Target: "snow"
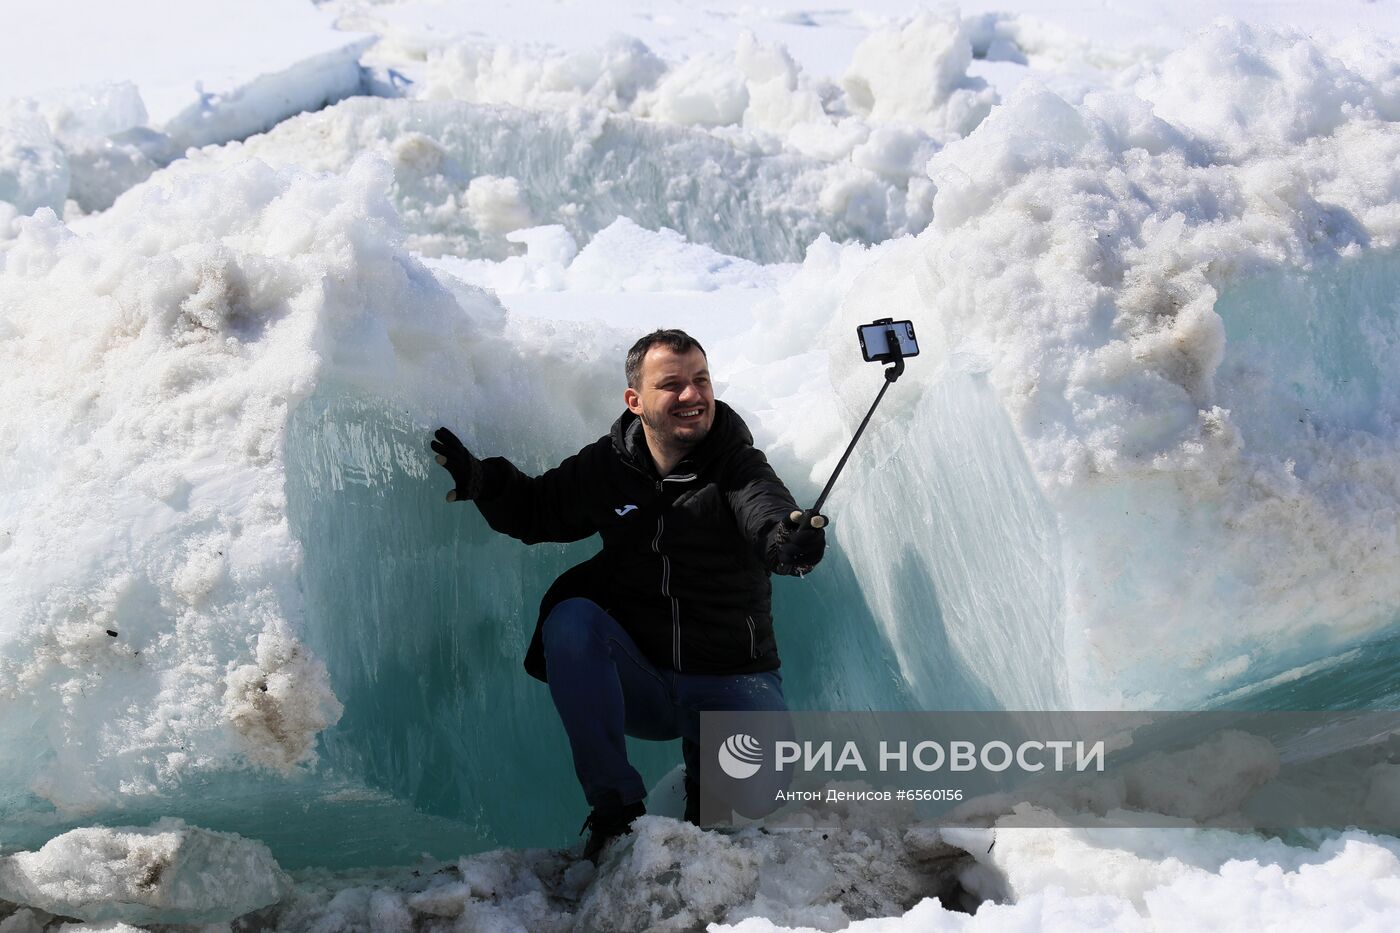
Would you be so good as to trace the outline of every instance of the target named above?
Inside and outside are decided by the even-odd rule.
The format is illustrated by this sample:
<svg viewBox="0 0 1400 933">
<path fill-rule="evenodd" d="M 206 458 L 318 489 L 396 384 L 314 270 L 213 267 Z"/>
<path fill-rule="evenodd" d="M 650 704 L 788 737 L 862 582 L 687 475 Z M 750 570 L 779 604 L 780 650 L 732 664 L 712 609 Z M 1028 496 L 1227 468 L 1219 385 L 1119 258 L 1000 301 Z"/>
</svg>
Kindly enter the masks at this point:
<svg viewBox="0 0 1400 933">
<path fill-rule="evenodd" d="M 797 702 L 923 708 L 1167 708 L 1246 700 L 1264 687 L 1344 667 L 1395 629 L 1400 551 L 1400 317 L 1400 22 L 1391 3 L 977 3 L 925 12 L 884 0 L 856 8 L 666 1 L 608 11 L 583 3 L 504 2 L 491 9 L 421 2 L 99 4 L 66 0 L 11 13 L 0 53 L 0 647 L 0 932 L 229 920 L 252 909 L 278 929 L 564 928 L 736 930 L 1394 928 L 1400 909 L 1396 840 L 1354 829 L 1281 840 L 1203 829 L 1068 828 L 1030 805 L 1002 816 L 993 832 L 838 816 L 838 831 L 708 832 L 654 815 L 596 871 L 540 844 L 579 809 L 547 701 L 515 669 L 536 593 L 577 551 L 512 549 L 442 503 L 425 432 L 448 423 L 476 450 L 542 469 L 599 434 L 617 413 L 622 351 L 645 328 L 683 325 L 708 347 L 718 386 L 804 501 L 821 486 L 880 382 L 853 353 L 852 330 L 875 317 L 913 318 L 923 343 L 830 499 L 832 547 L 821 576 L 779 596 L 802 608 L 802 664 L 787 670 Z M 458 819 L 507 848 L 462 856 L 444 871 L 284 875 L 261 843 L 195 826 L 214 780 L 316 796 L 346 787 Z M 1278 766 L 1273 749 L 1232 747 L 1233 779 L 1198 786 L 1191 756 L 1123 788 L 1120 803 L 1204 821 L 1234 807 Z M 1340 778 L 1381 817 L 1400 796 L 1396 764 L 1381 762 Z M 336 857 L 311 817 L 290 816 L 300 847 Z M 132 823 L 177 804 L 192 822 Z M 155 862 L 174 866 L 153 889 L 141 879 Z"/>
<path fill-rule="evenodd" d="M 556 852 L 498 850 L 440 865 L 339 876 L 302 872 L 289 896 L 251 915 L 255 922 L 283 931 L 338 929 L 380 931 L 461 928 L 555 930 L 559 929 L 768 931 L 855 931 L 1056 929 L 1294 929 L 1298 921 L 1323 929 L 1387 929 L 1400 915 L 1400 867 L 1395 840 L 1352 831 L 1322 841 L 1312 850 L 1215 830 L 1175 829 L 1061 828 L 1050 818 L 1029 810 L 1003 820 L 996 830 L 956 831 L 908 821 L 898 832 L 866 824 L 846 813 L 824 831 L 785 829 L 719 834 L 661 817 L 643 817 L 632 837 L 610 848 L 598 868 Z M 127 831 L 130 840 L 157 837 Z"/>
<path fill-rule="evenodd" d="M 813 5 L 802 0 L 771 0 L 760 5 L 736 0 L 708 0 L 701 8 L 674 0 L 660 0 L 640 6 L 616 5 L 606 17 L 595 16 L 585 0 L 561 0 L 542 9 L 535 0 L 512 0 L 498 4 L 488 20 L 465 8 L 419 0 L 383 4 L 367 0 L 337 0 L 322 5 L 337 15 L 342 26 L 384 35 L 381 50 L 399 66 L 465 36 L 496 45 L 544 45 L 565 49 L 593 48 L 617 34 L 639 37 L 668 59 L 677 60 L 731 46 L 739 32 L 752 31 L 762 42 L 783 44 L 803 69 L 834 80 L 850 61 L 853 50 L 871 31 L 911 17 L 921 5 L 898 0 L 868 0 L 857 5 Z M 1155 4 L 1103 3 L 1092 0 L 967 0 L 957 6 L 968 19 L 992 18 L 1023 37 L 1032 57 L 1061 68 L 1117 66 L 1179 47 L 1194 33 L 1224 14 L 1262 25 L 1291 25 L 1322 38 L 1340 38 L 1352 33 L 1394 35 L 1394 12 L 1386 3 L 1346 0 L 1324 7 L 1307 0 L 1229 0 L 1185 0 L 1166 10 Z"/>
<path fill-rule="evenodd" d="M 1265 335 L 1230 341 L 1230 330 L 1280 310 L 1277 292 L 1262 284 L 1293 269 L 1317 282 L 1338 280 L 1371 334 L 1391 333 L 1396 147 L 1395 125 L 1378 119 L 1367 93 L 1345 106 L 1328 89 L 1362 87 L 1362 78 L 1297 34 L 1225 25 L 1165 61 L 1164 74 L 1191 62 L 1231 105 L 1197 107 L 1193 124 L 1175 128 L 1130 94 L 1099 92 L 1074 105 L 1033 84 L 1024 85 L 972 135 L 941 150 L 928 165 L 938 190 L 933 221 L 909 250 L 892 254 L 869 278 L 909 283 L 903 300 L 926 343 L 947 358 L 946 369 L 926 362 L 908 378 L 948 401 L 940 413 L 906 388 L 892 414 L 913 420 L 904 462 L 842 504 L 858 514 L 901 520 L 879 503 L 883 488 L 929 490 L 924 464 L 942 457 L 943 418 L 990 390 L 1022 457 L 1003 448 L 972 453 L 969 473 L 917 509 L 935 517 L 933 539 L 951 539 L 929 563 L 953 638 L 985 683 L 1009 665 L 1024 672 L 993 687 L 1007 708 L 1061 702 L 1076 708 L 1198 703 L 1213 689 L 1200 675 L 1240 656 L 1275 673 L 1304 631 L 1332 629 L 1338 642 L 1393 624 L 1395 595 L 1376 592 L 1397 556 L 1391 520 L 1399 492 L 1393 411 L 1385 391 L 1362 402 L 1334 367 L 1393 370 L 1388 336 L 1346 350 L 1346 363 L 1328 362 L 1339 342 L 1291 343 L 1303 356 L 1277 367 Z M 1226 43 L 1246 57 L 1308 61 L 1306 82 L 1281 72 L 1278 83 L 1291 108 L 1316 118 L 1308 127 L 1272 124 L 1275 104 L 1248 109 L 1233 90 L 1237 57 L 1203 53 Z M 891 571 L 901 563 L 878 532 L 843 525 L 858 572 L 883 604 L 878 618 L 907 619 L 924 596 L 903 590 Z M 1005 493 L 977 493 L 1014 464 L 1025 471 L 1026 515 L 1009 517 L 993 542 L 977 502 L 1006 500 Z M 984 608 L 1000 590 L 1020 585 L 1001 613 L 1052 605 L 1043 588 L 1063 591 L 1060 622 L 988 627 Z M 887 293 L 846 296 L 838 330 L 847 332 L 890 306 Z M 844 383 L 866 377 L 857 360 L 831 372 L 850 424 L 869 389 Z M 937 675 L 917 670 L 918 636 L 894 627 L 891 633 L 914 684 Z M 981 546 L 1003 555 L 1022 550 L 1020 581 L 992 553 L 983 574 L 967 569 Z M 1299 295 L 1298 323 L 1326 319 L 1326 307 Z M 1318 575 L 1342 552 L 1355 555 L 1329 586 Z M 1066 657 L 1064 665 L 1040 662 L 1047 643 Z M 1309 372 L 1301 400 L 1287 385 L 1301 372 Z M 1148 96 L 1173 82 L 1144 77 Z M 1211 117 L 1229 111 L 1255 124 L 1243 135 L 1237 117 Z M 1047 507 L 1057 517 L 1050 525 L 1034 513 Z"/>
<path fill-rule="evenodd" d="M 451 253 L 502 260 L 514 252 L 502 235 L 502 223 L 563 224 L 580 244 L 622 215 L 651 230 L 665 226 L 729 254 L 766 262 L 796 260 L 808 240 L 828 231 L 844 238 L 879 239 L 910 232 L 927 222 L 931 187 L 905 177 L 889 178 L 849 163 L 831 164 L 789 152 L 735 144 L 703 130 L 584 109 L 538 111 L 452 100 L 412 101 L 357 99 L 285 122 L 271 132 L 231 147 L 202 151 L 192 159 L 210 172 L 253 158 L 275 165 L 294 165 L 316 171 L 343 171 L 361 154 L 373 154 L 391 162 L 396 180 L 392 194 L 407 225 L 409 247 L 433 256 Z M 489 205 L 485 187 L 470 193 L 473 178 L 515 179 L 521 194 L 505 208 Z M 510 190 L 511 181 L 490 182 L 492 192 Z M 734 197 L 734 185 L 742 186 L 744 197 Z"/>
<path fill-rule="evenodd" d="M 6 96 L 44 99 L 53 93 L 126 81 L 136 85 L 155 129 L 178 127 L 177 138 L 199 136 L 198 123 L 240 121 L 246 134 L 308 107 L 316 95 L 343 89 L 365 44 L 364 37 L 335 31 L 328 16 L 310 4 L 252 0 L 234 7 L 213 3 L 176 4 L 151 0 L 132 0 L 119 6 L 89 3 L 82 0 L 56 0 L 24 9 L 21 29 L 6 29 L 0 38 L 0 86 Z M 224 114 L 225 107 L 244 108 L 250 96 L 283 100 L 257 113 Z M 210 138 L 187 143 L 194 146 L 217 140 Z M 334 59 L 337 75 L 325 68 Z"/>
<path fill-rule="evenodd" d="M 363 78 L 358 60 L 374 38 L 336 31 L 325 14 L 309 5 L 262 0 L 237 5 L 181 4 L 144 0 L 113 6 L 74 0 L 57 0 L 26 9 L 23 28 L 0 31 L 0 202 L 9 202 L 26 214 L 43 205 L 62 214 L 70 197 L 78 211 L 104 210 L 122 192 L 192 147 L 221 143 L 265 130 L 286 118 L 360 92 Z"/>
<path fill-rule="evenodd" d="M 955 886 L 954 867 L 973 864 L 968 855 L 938 839 L 936 830 L 911 831 L 866 823 L 851 813 L 835 813 L 826 831 L 782 830 L 769 833 L 747 830 L 732 835 L 702 830 L 674 819 L 649 815 L 639 820 L 634 835 L 608 849 L 597 867 L 555 850 L 500 850 L 462 858 L 443 867 L 426 863 L 416 871 L 306 878 L 288 900 L 255 916 L 281 930 L 336 929 L 414 929 L 419 927 L 552 930 L 591 929 L 626 931 L 703 929 L 708 923 L 738 922 L 753 916 L 773 917 L 791 924 L 814 924 L 823 929 L 841 929 L 856 915 L 901 912 L 919 900 L 918 891 L 936 885 Z"/>
<path fill-rule="evenodd" d="M 167 922 L 224 922 L 279 901 L 288 891 L 289 883 L 266 847 L 258 842 L 187 826 L 181 820 L 165 819 L 147 828 L 126 827 L 77 829 L 53 838 L 38 851 L 20 853 L 0 859 L 0 896 L 52 914 L 92 921 Z"/>
<path fill-rule="evenodd" d="M 41 207 L 61 207 L 69 187 L 69 171 L 66 158 L 55 143 L 47 124 L 30 102 L 9 103 L 0 114 L 0 199 L 9 209 L 11 217 L 1 219 L 12 220 L 16 213 L 29 214 Z"/>
</svg>

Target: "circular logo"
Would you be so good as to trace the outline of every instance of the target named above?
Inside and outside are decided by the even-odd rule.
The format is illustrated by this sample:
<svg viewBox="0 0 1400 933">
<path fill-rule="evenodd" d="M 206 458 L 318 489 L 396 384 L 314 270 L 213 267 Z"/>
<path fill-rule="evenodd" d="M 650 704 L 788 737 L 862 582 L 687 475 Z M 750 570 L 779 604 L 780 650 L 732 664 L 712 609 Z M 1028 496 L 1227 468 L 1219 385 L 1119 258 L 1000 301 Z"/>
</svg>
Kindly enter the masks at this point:
<svg viewBox="0 0 1400 933">
<path fill-rule="evenodd" d="M 749 735 L 740 733 L 730 736 L 721 746 L 718 751 L 718 761 L 725 774 L 734 779 L 745 779 L 751 777 L 759 771 L 763 756 L 762 747 L 758 740 Z"/>
</svg>

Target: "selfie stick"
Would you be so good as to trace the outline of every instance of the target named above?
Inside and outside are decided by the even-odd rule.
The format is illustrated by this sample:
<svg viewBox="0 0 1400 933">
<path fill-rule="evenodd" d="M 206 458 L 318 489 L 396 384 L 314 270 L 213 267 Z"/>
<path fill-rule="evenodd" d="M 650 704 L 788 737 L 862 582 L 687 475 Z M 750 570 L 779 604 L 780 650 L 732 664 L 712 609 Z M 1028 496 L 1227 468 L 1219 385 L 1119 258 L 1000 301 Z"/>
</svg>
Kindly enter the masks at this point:
<svg viewBox="0 0 1400 933">
<path fill-rule="evenodd" d="M 904 371 L 905 367 L 904 358 L 899 340 L 892 328 L 886 331 L 889 352 L 875 358 L 893 364 L 883 371 L 885 381 L 872 405 L 862 421 L 822 492 L 809 513 L 813 527 L 822 528 L 827 521 L 819 513 L 841 471 L 889 386 L 895 382 Z M 873 323 L 891 323 L 891 318 Z"/>
</svg>

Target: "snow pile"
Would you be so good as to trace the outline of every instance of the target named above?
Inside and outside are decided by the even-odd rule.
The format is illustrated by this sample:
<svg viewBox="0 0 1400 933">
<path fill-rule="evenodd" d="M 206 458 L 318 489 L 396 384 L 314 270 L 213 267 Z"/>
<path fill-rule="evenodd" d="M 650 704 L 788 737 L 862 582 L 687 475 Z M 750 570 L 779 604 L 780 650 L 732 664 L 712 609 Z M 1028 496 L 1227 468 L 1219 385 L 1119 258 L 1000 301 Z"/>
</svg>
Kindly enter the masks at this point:
<svg viewBox="0 0 1400 933">
<path fill-rule="evenodd" d="M 741 33 L 731 54 L 706 53 L 667 67 L 639 40 L 617 36 L 598 49 L 561 51 L 463 43 L 429 54 L 424 79 L 413 95 L 422 99 L 451 99 L 534 108 L 599 108 L 669 124 L 710 129 L 740 145 L 773 153 L 785 150 L 844 166 L 853 183 L 871 173 L 909 189 L 911 199 L 930 195 L 923 165 L 935 149 L 972 131 L 997 101 L 996 92 L 983 80 L 966 74 L 973 55 L 969 31 L 955 14 L 923 14 L 872 32 L 858 47 L 839 85 L 807 76 L 783 45 L 761 42 L 750 32 Z"/>
<path fill-rule="evenodd" d="M 1091 70 L 1104 71 L 1096 83 L 1102 83 L 1120 70 L 1165 58 L 1170 49 L 1143 43 L 1135 38 L 1129 49 L 1108 41 L 1101 36 L 1072 31 L 1038 16 L 1010 12 L 998 11 L 971 14 L 965 18 L 964 24 L 976 59 L 1025 65 L 1046 75 L 1057 73 L 1080 73 Z"/>
<path fill-rule="evenodd" d="M 414 93 L 423 99 L 454 99 L 477 103 L 504 104 L 533 109 L 564 109 L 581 105 L 621 112 L 630 107 L 642 89 L 652 87 L 667 68 L 639 39 L 617 35 L 600 46 L 585 50 L 555 51 L 462 43 L 429 55 L 425 84 Z"/>
<path fill-rule="evenodd" d="M 960 701 L 941 692 L 947 656 L 930 655 L 924 633 L 931 606 L 946 628 L 953 658 L 1008 708 L 1186 705 L 1310 660 L 1392 625 L 1396 615 L 1400 468 L 1400 399 L 1393 387 L 1400 333 L 1392 295 L 1400 278 L 1400 128 L 1372 104 L 1388 93 L 1303 36 L 1223 25 L 1162 64 L 1161 74 L 1195 73 L 1196 122 L 1174 127 L 1133 93 L 1092 93 L 1078 106 L 1030 85 L 929 164 L 938 189 L 933 222 L 914 245 L 895 245 L 855 280 L 820 252 L 744 343 L 782 346 L 796 327 L 828 348 L 845 427 L 827 420 L 782 433 L 786 448 L 837 451 L 876 390 L 873 374 L 845 345 L 857 324 L 882 316 L 912 316 L 926 350 L 889 398 L 855 468 L 874 480 L 838 488 L 831 510 L 862 518 L 833 524 L 921 702 L 931 708 Z M 805 301 L 823 267 L 842 303 Z M 1246 96 L 1231 77 L 1246 66 L 1270 78 Z M 1148 75 L 1144 94 L 1180 84 Z M 1303 125 L 1274 117 L 1279 112 L 1313 114 Z M 831 469 L 830 459 L 812 470 L 814 482 Z"/>
<path fill-rule="evenodd" d="M 936 900 L 925 900 L 900 918 L 857 922 L 845 928 L 853 933 L 914 930 L 987 931 L 1029 928 L 1121 931 L 1247 929 L 1387 929 L 1400 919 L 1400 847 L 1394 839 L 1353 831 L 1322 841 L 1315 849 L 1217 831 L 1032 828 L 1044 822 L 1033 812 L 1006 821 L 992 831 L 944 832 L 948 839 L 973 854 L 979 864 L 959 875 L 969 890 L 985 900 L 972 915 L 950 911 Z M 756 919 L 714 929 L 732 933 L 775 933 L 780 930 L 832 929 L 815 925 L 797 926 Z"/>
<path fill-rule="evenodd" d="M 744 128 L 806 154 L 862 163 L 851 151 L 871 137 L 873 130 L 888 123 L 915 131 L 920 144 L 943 143 L 970 133 L 998 100 L 985 81 L 966 74 L 973 57 L 972 34 L 957 15 L 925 12 L 873 31 L 857 47 L 839 85 L 807 76 L 782 44 L 760 42 L 750 31 L 741 33 L 731 54 L 703 53 L 669 67 L 638 39 L 618 35 L 593 50 L 562 50 L 460 43 L 429 54 L 424 79 L 413 95 L 423 99 L 452 99 L 539 109 L 600 108 L 685 126 Z M 922 165 L 909 165 L 904 177 L 920 172 Z"/>
<path fill-rule="evenodd" d="M 245 158 L 235 166 L 184 160 L 128 193 L 109 211 L 65 226 L 46 210 L 17 221 L 18 236 L 0 246 L 0 361 L 6 479 L 0 486 L 0 678 L 0 814 L 114 814 L 164 798 L 195 818 L 224 794 L 306 777 L 325 756 L 345 766 L 333 788 L 372 779 L 400 794 L 442 760 L 399 753 L 382 731 L 385 721 L 421 733 L 411 747 L 436 748 L 452 734 L 455 762 L 486 769 L 470 737 L 508 747 L 514 720 L 483 716 L 446 686 L 420 699 L 453 707 L 408 713 L 390 675 L 406 652 L 415 685 L 425 677 L 421 657 L 454 658 L 439 646 L 446 628 L 532 612 L 505 558 L 493 576 L 502 588 L 480 587 L 458 556 L 465 510 L 447 507 L 425 441 L 435 426 L 450 423 L 470 445 L 539 469 L 543 437 L 576 449 L 616 416 L 624 338 L 603 328 L 513 323 L 490 295 L 458 280 L 443 285 L 403 249 L 387 165 L 368 157 L 338 175 L 314 175 Z M 494 695 L 527 716 L 543 717 L 548 695 L 517 673 L 514 634 L 488 652 L 466 652 L 467 673 L 445 672 L 451 683 L 501 681 Z M 550 744 L 533 767 L 546 776 L 565 766 L 567 748 Z M 432 781 L 455 802 L 470 773 L 458 781 Z M 559 553 L 545 552 L 536 575 L 558 573 Z M 384 702 L 402 714 L 372 714 L 367 732 L 361 712 Z M 542 385 L 559 392 L 554 405 L 536 404 Z M 224 775 L 218 790 L 193 779 Z M 349 710 L 348 729 L 325 736 Z M 561 823 L 573 801 L 555 801 Z"/>
<path fill-rule="evenodd" d="M 430 268 L 504 294 L 538 291 L 565 291 L 581 293 L 658 293 L 680 291 L 704 292 L 729 289 L 773 289 L 791 274 L 793 266 L 759 264 L 726 255 L 703 245 L 691 243 L 673 230 L 648 231 L 626 218 L 619 218 L 594 236 L 582 250 L 563 226 L 555 225 L 518 230 L 507 234 L 506 240 L 526 246 L 526 254 L 497 262 L 448 258 L 424 261 Z"/>
<path fill-rule="evenodd" d="M 1012 902 L 1005 907 L 984 907 L 967 926 L 976 930 L 985 910 L 987 930 L 1035 915 L 1050 906 L 1074 916 L 1098 911 L 1132 921 L 1115 929 L 1317 928 L 1322 929 L 1386 928 L 1400 918 L 1400 846 L 1394 838 L 1374 836 L 1354 830 L 1320 841 L 1316 848 L 1286 846 L 1278 841 L 1209 830 L 1152 830 L 1017 828 L 1017 822 L 1033 827 L 1039 820 L 1033 811 L 1005 820 L 996 831 L 996 844 L 988 853 L 949 833 L 976 856 L 980 866 L 963 874 L 963 882 L 980 896 Z"/>
<path fill-rule="evenodd" d="M 964 137 L 982 121 L 998 98 L 983 79 L 968 77 L 967 70 L 972 60 L 972 46 L 962 21 L 922 12 L 901 29 L 877 30 L 857 48 L 851 66 L 842 80 L 851 110 L 875 123 L 908 123 L 919 127 L 940 143 Z"/>
<path fill-rule="evenodd" d="M 305 618 L 297 575 L 305 555 L 288 528 L 285 482 L 288 416 L 326 380 L 425 405 L 438 390 L 430 374 L 441 365 L 469 373 L 461 355 L 473 326 L 458 304 L 400 250 L 393 212 L 384 198 L 388 169 L 367 160 L 341 176 L 318 178 L 247 161 L 228 174 L 169 171 L 80 228 L 69 229 L 45 210 L 18 222 L 19 236 L 0 248 L 0 360 L 7 472 L 0 496 L 0 644 L 0 692 L 8 711 L 0 727 L 4 748 L 26 750 L 0 760 L 6 796 L 28 790 L 63 808 L 89 808 L 174 786 L 194 771 L 255 766 L 287 772 L 315 759 L 314 737 L 341 714 L 323 665 L 303 644 Z M 500 311 L 485 295 L 462 290 L 486 319 Z"/>
<path fill-rule="evenodd" d="M 1335 57 L 1325 47 L 1303 34 L 1258 29 L 1236 20 L 1217 27 L 1153 68 L 1136 83 L 1136 94 L 1153 104 L 1154 114 L 1202 142 L 1214 161 L 1237 163 L 1262 154 L 1279 154 L 1315 138 L 1335 135 L 1346 126 L 1379 119 L 1397 120 L 1393 71 L 1399 55 L 1395 46 L 1378 43 L 1362 55 Z M 1381 70 L 1392 69 L 1388 84 Z"/>
<path fill-rule="evenodd" d="M 732 834 L 708 831 L 665 817 L 647 816 L 636 822 L 634 834 L 609 847 L 597 868 L 562 851 L 500 850 L 467 857 L 438 871 L 382 873 L 376 877 L 303 877 L 289 899 L 248 919 L 282 931 L 370 929 L 382 933 L 420 929 L 486 929 L 660 931 L 698 929 L 715 922 L 735 923 L 756 916 L 833 931 L 864 917 L 898 915 L 923 898 L 942 895 L 959 904 L 956 871 L 973 863 L 964 851 L 943 841 L 932 826 L 907 830 L 913 814 L 903 807 L 901 815 L 824 811 L 821 829 L 790 827 L 767 832 L 751 829 Z"/>
<path fill-rule="evenodd" d="M 187 147 L 222 142 L 260 131 L 295 113 L 323 106 L 361 90 L 359 58 L 374 38 L 333 29 L 329 17 L 309 3 L 286 4 L 277 0 L 250 0 L 235 7 L 199 3 L 175 6 L 155 0 L 134 0 L 119 7 L 74 0 L 57 0 L 25 11 L 19 27 L 0 33 L 0 87 L 6 97 L 28 98 L 48 108 L 118 83 L 131 86 L 149 112 L 149 121 L 138 124 L 168 137 L 175 155 Z M 54 68 L 55 52 L 62 52 L 62 68 Z"/>
<path fill-rule="evenodd" d="M 160 127 L 170 138 L 177 151 L 239 139 L 263 131 L 296 114 L 317 109 L 361 92 L 363 83 L 357 59 L 373 39 L 360 39 L 296 62 L 283 71 L 260 75 L 248 82 L 217 91 L 206 90 L 201 82 L 196 87 L 199 96 Z"/>
<path fill-rule="evenodd" d="M 242 917 L 241 924 L 291 933 L 329 929 L 377 931 L 484 929 L 663 931 L 707 928 L 736 933 L 854 930 L 1002 930 L 1030 924 L 1055 929 L 1152 929 L 1291 928 L 1299 922 L 1323 929 L 1384 929 L 1400 917 L 1400 842 L 1356 831 L 1318 837 L 1312 846 L 1290 846 L 1276 839 L 1199 829 L 1065 828 L 1048 812 L 1022 806 L 989 829 L 952 828 L 917 822 L 904 807 L 884 813 L 830 810 L 812 815 L 820 827 L 794 825 L 721 834 L 662 817 L 643 817 L 632 835 L 609 847 L 597 868 L 564 851 L 498 850 L 462 858 L 453 864 L 335 876 L 319 871 L 298 872 L 289 887 L 266 857 L 244 875 L 266 879 L 257 899 L 281 898 Z M 107 860 L 81 872 L 70 857 L 63 871 L 82 874 L 83 888 L 70 879 L 67 899 L 91 889 L 110 897 L 157 846 L 156 827 L 149 831 L 80 830 L 25 858 L 32 861 L 64 843 L 68 857 L 78 853 L 69 837 L 99 844 Z M 190 904 L 233 904 L 227 893 L 189 888 Z M 13 905 L 9 923 L 46 919 Z M 160 919 L 179 917 L 172 905 Z M 163 875 L 179 874 L 178 860 Z M 253 855 L 233 847 L 226 854 Z"/>
<path fill-rule="evenodd" d="M 104 210 L 121 194 L 192 147 L 220 143 L 258 133 L 297 113 L 324 106 L 361 91 L 359 57 L 374 39 L 331 30 L 325 17 L 309 5 L 243 4 L 235 13 L 201 5 L 176 9 L 160 3 L 126 4 L 117 9 L 60 0 L 26 12 L 25 28 L 6 31 L 0 43 L 0 203 L 0 240 L 9 235 L 10 209 L 23 216 L 45 206 L 62 215 L 69 199 L 80 213 Z M 67 56 L 63 70 L 32 61 L 36 49 L 64 48 L 75 20 L 104 40 L 88 56 Z M 230 62 L 231 37 L 258 28 L 255 55 Z M 260 12 L 276 18 L 276 42 L 256 23 Z"/>
<path fill-rule="evenodd" d="M 54 838 L 36 852 L 23 852 L 0 858 L 0 898 L 56 915 L 91 921 L 125 921 L 131 923 L 222 923 L 281 900 L 290 890 L 290 880 L 283 874 L 265 845 L 231 834 L 212 832 L 166 818 L 147 828 L 88 828 L 73 830 Z"/>
<path fill-rule="evenodd" d="M 47 124 L 32 105 L 25 102 L 14 102 L 0 108 L 0 212 L 0 237 L 6 234 L 15 216 L 29 214 L 42 207 L 58 210 L 62 209 L 69 185 L 69 169 L 65 155 L 55 142 Z"/>
<path fill-rule="evenodd" d="M 799 258 L 806 245 L 824 232 L 836 239 L 880 240 L 921 229 L 928 222 L 931 185 L 796 155 L 740 145 L 698 129 L 650 122 L 601 110 L 533 111 L 463 102 L 357 99 L 282 123 L 269 134 L 191 156 L 209 166 L 230 166 L 250 157 L 279 165 L 297 165 L 309 170 L 343 172 L 361 153 L 374 153 L 394 165 L 394 203 L 410 234 L 408 246 L 432 256 L 447 254 L 502 259 L 520 251 L 505 236 L 525 226 L 560 224 L 581 244 L 621 216 L 650 229 L 666 227 L 730 255 L 765 263 Z"/>
<path fill-rule="evenodd" d="M 43 101 L 17 100 L 0 105 L 0 199 L 22 216 L 44 206 L 61 214 L 70 204 L 80 212 L 107 209 L 120 193 L 146 179 L 159 166 L 168 163 L 175 154 L 169 137 L 146 128 L 146 109 L 134 85 L 126 82 L 50 93 Z M 13 233 L 0 224 L 0 239 Z"/>
<path fill-rule="evenodd" d="M 39 106 L 69 164 L 71 179 L 68 196 L 79 211 L 92 212 L 107 209 L 121 193 L 145 180 L 158 168 L 172 161 L 178 151 L 177 144 L 169 135 L 149 129 L 145 106 L 135 86 L 127 82 L 49 94 Z"/>
<path fill-rule="evenodd" d="M 531 226 L 530 209 L 524 198 L 519 181 L 512 177 L 499 178 L 491 175 L 483 175 L 472 179 L 465 193 L 465 205 L 472 224 L 485 235 L 506 234 Z"/>
</svg>

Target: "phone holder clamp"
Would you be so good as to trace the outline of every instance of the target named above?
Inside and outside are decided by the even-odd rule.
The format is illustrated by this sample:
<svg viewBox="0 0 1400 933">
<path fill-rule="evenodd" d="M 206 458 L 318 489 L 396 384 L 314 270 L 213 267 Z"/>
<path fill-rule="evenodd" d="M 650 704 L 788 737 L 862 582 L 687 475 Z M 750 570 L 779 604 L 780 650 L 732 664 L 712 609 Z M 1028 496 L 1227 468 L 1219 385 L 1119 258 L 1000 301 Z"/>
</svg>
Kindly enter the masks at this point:
<svg viewBox="0 0 1400 933">
<path fill-rule="evenodd" d="M 893 383 L 903 374 L 905 367 L 905 361 L 900 342 L 893 329 L 886 331 L 887 345 L 890 351 L 886 354 L 882 354 L 877 358 L 883 363 L 893 364 L 884 370 L 884 376 L 887 383 Z M 893 318 L 877 319 L 873 324 L 893 324 Z"/>
</svg>

